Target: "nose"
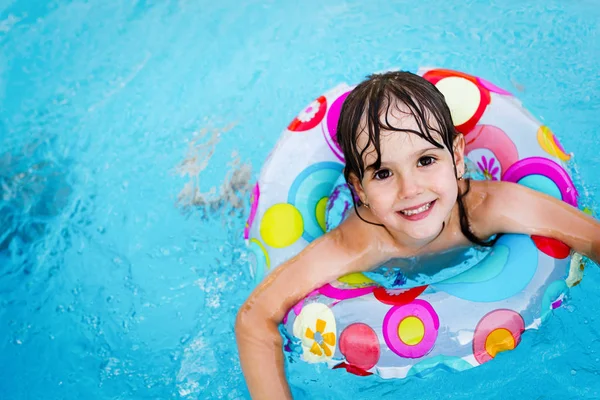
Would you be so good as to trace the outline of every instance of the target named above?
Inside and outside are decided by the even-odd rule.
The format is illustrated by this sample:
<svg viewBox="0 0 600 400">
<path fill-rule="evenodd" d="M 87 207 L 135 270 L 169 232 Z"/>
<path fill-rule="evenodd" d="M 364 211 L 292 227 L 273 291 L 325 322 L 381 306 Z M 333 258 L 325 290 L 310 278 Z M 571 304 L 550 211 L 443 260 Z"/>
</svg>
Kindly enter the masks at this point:
<svg viewBox="0 0 600 400">
<path fill-rule="evenodd" d="M 419 178 L 416 173 L 406 173 L 398 175 L 398 199 L 408 199 L 413 198 L 421 194 L 423 191 Z"/>
</svg>

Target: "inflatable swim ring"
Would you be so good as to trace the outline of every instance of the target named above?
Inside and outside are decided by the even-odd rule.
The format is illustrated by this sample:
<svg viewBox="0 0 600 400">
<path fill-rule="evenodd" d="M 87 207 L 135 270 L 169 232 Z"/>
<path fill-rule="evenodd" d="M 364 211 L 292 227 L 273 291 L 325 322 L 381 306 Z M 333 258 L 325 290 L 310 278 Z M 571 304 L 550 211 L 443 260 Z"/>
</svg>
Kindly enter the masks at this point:
<svg viewBox="0 0 600 400">
<path fill-rule="evenodd" d="M 570 266 L 570 249 L 557 240 L 521 235 L 505 235 L 473 264 L 458 270 L 449 267 L 448 260 L 436 262 L 442 271 L 456 271 L 449 276 L 439 275 L 429 281 L 409 280 L 395 268 L 383 267 L 376 271 L 347 275 L 316 290 L 290 309 L 280 329 L 288 339 L 286 350 L 299 353 L 306 362 L 327 362 L 331 368 L 341 368 L 358 375 L 377 374 L 384 378 L 401 378 L 412 375 L 423 375 L 438 367 L 459 372 L 489 361 L 500 352 L 513 349 L 518 345 L 525 330 L 538 327 L 551 311 L 561 305 L 568 290 L 582 275 L 567 277 L 569 270 L 578 271 L 579 265 Z M 339 85 L 311 103 L 290 123 L 265 163 L 252 195 L 250 212 L 245 231 L 254 276 L 257 283 L 275 267 L 298 253 L 310 242 L 341 222 L 352 206 L 349 190 L 342 177 L 343 155 L 336 140 L 336 129 L 342 104 L 352 87 Z M 442 69 L 422 69 L 417 72 L 437 87 L 445 96 L 456 128 L 465 135 L 467 159 L 476 167 L 481 178 L 516 182 L 551 195 L 577 207 L 578 193 L 563 164 L 571 158 L 548 127 L 542 125 L 525 110 L 520 102 L 508 92 L 482 79 L 460 72 Z"/>
</svg>

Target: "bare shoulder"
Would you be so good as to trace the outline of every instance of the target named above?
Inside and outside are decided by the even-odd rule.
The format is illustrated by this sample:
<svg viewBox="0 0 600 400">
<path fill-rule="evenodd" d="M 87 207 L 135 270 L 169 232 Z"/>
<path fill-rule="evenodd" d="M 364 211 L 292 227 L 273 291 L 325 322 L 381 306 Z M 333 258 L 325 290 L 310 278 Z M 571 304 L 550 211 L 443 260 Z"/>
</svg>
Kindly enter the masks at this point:
<svg viewBox="0 0 600 400">
<path fill-rule="evenodd" d="M 493 220 L 499 216 L 499 212 L 506 204 L 506 200 L 515 195 L 515 191 L 519 190 L 520 185 L 507 182 L 486 180 L 482 181 L 477 181 L 462 182 L 462 188 L 463 194 L 468 188 L 468 192 L 464 198 L 464 203 L 469 219 L 469 223 L 474 233 L 479 237 L 489 237 L 494 234 L 498 233 Z"/>
<path fill-rule="evenodd" d="M 375 224 L 371 224 L 365 221 L 371 221 L 370 213 L 362 211 L 361 214 L 362 219 L 355 213 L 351 213 L 337 229 L 339 236 L 340 245 L 344 247 L 348 253 L 353 254 L 362 253 L 364 260 L 371 264 L 385 261 L 394 254 L 395 250 L 394 242 L 387 230 L 380 226 Z"/>
<path fill-rule="evenodd" d="M 553 237 L 564 241 L 564 232 L 568 232 L 570 228 L 580 223 L 586 226 L 591 222 L 598 224 L 576 208 L 561 200 L 546 194 L 516 183 L 493 181 L 477 181 L 472 183 L 471 192 L 467 195 L 465 200 L 470 220 L 475 230 L 484 236 L 488 236 L 498 233 L 514 233 L 535 234 Z M 589 232 L 593 231 L 592 223 L 589 228 Z"/>
<path fill-rule="evenodd" d="M 484 199 L 482 210 L 489 214 L 496 212 L 501 212 L 507 208 L 517 205 L 521 205 L 521 208 L 532 206 L 541 198 L 550 198 L 550 196 L 517 183 L 501 181 L 477 181 L 473 183 L 481 194 L 480 196 Z"/>
</svg>

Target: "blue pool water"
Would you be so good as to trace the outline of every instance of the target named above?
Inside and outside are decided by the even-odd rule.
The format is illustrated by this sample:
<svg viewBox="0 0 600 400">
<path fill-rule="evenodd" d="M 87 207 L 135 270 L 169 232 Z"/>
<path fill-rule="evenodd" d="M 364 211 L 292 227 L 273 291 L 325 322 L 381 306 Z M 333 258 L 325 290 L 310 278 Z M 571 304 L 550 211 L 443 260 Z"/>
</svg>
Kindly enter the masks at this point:
<svg viewBox="0 0 600 400">
<path fill-rule="evenodd" d="M 232 327 L 236 310 L 253 288 L 242 237 L 250 185 L 282 129 L 310 100 L 340 82 L 355 83 L 370 72 L 396 67 L 415 71 L 419 65 L 443 66 L 476 74 L 512 91 L 555 132 L 566 149 L 575 153 L 573 166 L 584 203 L 598 211 L 600 192 L 598 184 L 600 91 L 598 26 L 600 8 L 595 0 L 555 0 L 523 2 L 515 0 L 413 1 L 324 1 L 88 0 L 0 0 L 0 381 L 1 399 L 239 399 L 248 397 L 239 366 Z M 518 348 L 481 367 L 458 374 L 441 372 L 423 379 L 384 381 L 374 377 L 361 378 L 320 366 L 292 363 L 287 370 L 297 399 L 387 398 L 452 399 L 600 399 L 600 269 L 589 265 L 583 283 L 572 290 L 570 301 L 541 330 L 527 333 Z"/>
</svg>

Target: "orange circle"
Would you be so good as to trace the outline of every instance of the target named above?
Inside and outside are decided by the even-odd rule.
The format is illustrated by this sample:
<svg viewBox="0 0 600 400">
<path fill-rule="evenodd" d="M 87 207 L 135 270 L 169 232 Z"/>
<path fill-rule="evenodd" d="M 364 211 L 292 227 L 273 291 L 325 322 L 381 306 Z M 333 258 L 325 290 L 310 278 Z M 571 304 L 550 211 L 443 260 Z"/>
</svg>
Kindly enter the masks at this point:
<svg viewBox="0 0 600 400">
<path fill-rule="evenodd" d="M 492 331 L 487 337 L 485 343 L 485 348 L 488 354 L 493 358 L 500 352 L 508 350 L 513 350 L 515 347 L 515 340 L 512 334 L 508 329 L 503 328 L 499 328 Z"/>
</svg>

